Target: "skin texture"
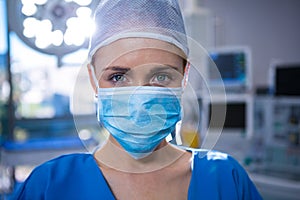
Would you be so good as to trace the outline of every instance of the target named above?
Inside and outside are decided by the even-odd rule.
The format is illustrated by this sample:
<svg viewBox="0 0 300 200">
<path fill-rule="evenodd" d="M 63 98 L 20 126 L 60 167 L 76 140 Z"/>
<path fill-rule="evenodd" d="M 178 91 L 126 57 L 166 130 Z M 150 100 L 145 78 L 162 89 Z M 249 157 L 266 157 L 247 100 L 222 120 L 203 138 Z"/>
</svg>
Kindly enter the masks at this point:
<svg viewBox="0 0 300 200">
<path fill-rule="evenodd" d="M 117 199 L 186 199 L 190 180 L 191 172 L 190 166 L 191 154 L 175 147 L 169 144 L 164 140 L 151 155 L 145 158 L 138 160 L 131 158 L 122 148 L 114 138 L 110 136 L 106 144 L 95 152 L 94 156 L 113 193 Z M 142 38 L 128 38 L 119 40 L 99 49 L 95 54 L 89 69 L 91 83 L 96 93 L 97 90 L 92 74 L 91 67 L 93 67 L 99 87 L 106 88 L 132 86 L 149 86 L 172 87 L 181 87 L 182 81 L 184 77 L 185 60 L 182 51 L 173 45 L 159 40 Z"/>
</svg>

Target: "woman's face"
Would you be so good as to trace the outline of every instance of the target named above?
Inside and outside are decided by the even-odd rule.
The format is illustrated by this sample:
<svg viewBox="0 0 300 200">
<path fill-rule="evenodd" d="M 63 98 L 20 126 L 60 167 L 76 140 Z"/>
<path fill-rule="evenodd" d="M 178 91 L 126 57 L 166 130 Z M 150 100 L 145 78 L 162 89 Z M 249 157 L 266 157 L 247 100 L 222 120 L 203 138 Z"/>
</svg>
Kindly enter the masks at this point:
<svg viewBox="0 0 300 200">
<path fill-rule="evenodd" d="M 142 38 L 128 38 L 124 39 L 121 39 L 106 46 L 99 49 L 95 54 L 93 60 L 93 64 L 98 82 L 100 88 L 134 86 L 150 86 L 173 87 L 180 87 L 183 77 L 185 61 L 183 58 L 183 54 L 178 48 L 171 44 L 159 40 Z"/>
</svg>

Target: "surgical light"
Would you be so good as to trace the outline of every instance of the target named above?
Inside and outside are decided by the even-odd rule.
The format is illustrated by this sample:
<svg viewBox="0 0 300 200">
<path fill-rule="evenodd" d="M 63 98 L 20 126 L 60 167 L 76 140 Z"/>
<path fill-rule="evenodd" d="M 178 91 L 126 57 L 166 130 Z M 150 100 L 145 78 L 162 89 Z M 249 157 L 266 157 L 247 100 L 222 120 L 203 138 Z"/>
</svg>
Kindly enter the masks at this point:
<svg viewBox="0 0 300 200">
<path fill-rule="evenodd" d="M 83 47 L 88 47 L 88 39 L 94 27 L 92 16 L 94 10 L 100 0 L 8 0 L 10 24 L 11 29 L 30 47 L 41 52 L 57 56 L 59 60 L 65 55 L 75 51 Z"/>
</svg>

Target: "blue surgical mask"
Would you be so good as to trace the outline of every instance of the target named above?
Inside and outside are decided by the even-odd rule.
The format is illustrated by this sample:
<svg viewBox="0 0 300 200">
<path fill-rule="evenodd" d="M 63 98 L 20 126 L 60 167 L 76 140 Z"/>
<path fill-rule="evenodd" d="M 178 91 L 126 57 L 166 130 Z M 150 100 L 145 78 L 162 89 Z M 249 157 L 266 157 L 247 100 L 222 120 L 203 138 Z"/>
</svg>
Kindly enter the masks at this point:
<svg viewBox="0 0 300 200">
<path fill-rule="evenodd" d="M 133 158 L 138 159 L 145 157 L 152 153 L 155 149 L 170 133 L 174 131 L 176 124 L 181 118 L 181 105 L 180 103 L 182 88 L 168 88 L 149 86 L 140 86 L 138 87 L 127 87 L 105 88 L 98 88 L 98 120 L 111 134 L 118 142 Z"/>
</svg>

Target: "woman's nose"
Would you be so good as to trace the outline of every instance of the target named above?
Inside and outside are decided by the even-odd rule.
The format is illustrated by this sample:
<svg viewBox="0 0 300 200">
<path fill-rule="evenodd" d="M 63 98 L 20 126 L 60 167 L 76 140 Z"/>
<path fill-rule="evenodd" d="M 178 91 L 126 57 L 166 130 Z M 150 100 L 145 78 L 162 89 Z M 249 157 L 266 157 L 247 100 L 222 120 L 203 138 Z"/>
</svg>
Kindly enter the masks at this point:
<svg viewBox="0 0 300 200">
<path fill-rule="evenodd" d="M 137 67 L 135 68 L 130 71 L 130 75 L 132 80 L 131 81 L 132 86 L 149 86 L 151 85 L 147 73 L 145 69 L 140 67 Z"/>
<path fill-rule="evenodd" d="M 135 79 L 132 84 L 134 85 L 132 86 L 151 86 L 151 83 L 147 80 L 145 78 L 139 77 Z"/>
</svg>

